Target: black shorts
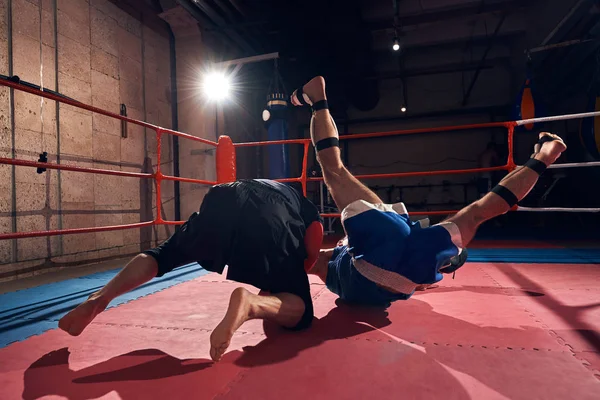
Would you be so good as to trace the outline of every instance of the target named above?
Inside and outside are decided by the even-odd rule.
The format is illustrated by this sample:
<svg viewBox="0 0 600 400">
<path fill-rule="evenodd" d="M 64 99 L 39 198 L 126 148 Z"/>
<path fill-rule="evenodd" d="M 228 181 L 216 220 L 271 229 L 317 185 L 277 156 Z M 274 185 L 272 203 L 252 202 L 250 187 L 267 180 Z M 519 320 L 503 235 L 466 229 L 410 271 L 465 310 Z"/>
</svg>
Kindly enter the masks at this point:
<svg viewBox="0 0 600 400">
<path fill-rule="evenodd" d="M 143 252 L 157 259 L 159 277 L 179 266 L 196 262 L 208 271 L 220 273 L 228 266 L 227 279 L 252 285 L 260 289 L 274 293 L 288 292 L 299 296 L 305 302 L 305 314 L 297 328 L 309 327 L 313 317 L 312 302 L 308 280 L 303 264 L 307 255 L 303 242 L 306 228 L 312 221 L 305 221 L 306 205 L 300 207 L 272 187 L 257 181 L 241 181 L 230 184 L 214 186 L 205 196 L 199 212 L 193 214 L 185 224 L 166 241 L 157 247 Z M 318 214 L 315 207 L 316 219 Z"/>
</svg>

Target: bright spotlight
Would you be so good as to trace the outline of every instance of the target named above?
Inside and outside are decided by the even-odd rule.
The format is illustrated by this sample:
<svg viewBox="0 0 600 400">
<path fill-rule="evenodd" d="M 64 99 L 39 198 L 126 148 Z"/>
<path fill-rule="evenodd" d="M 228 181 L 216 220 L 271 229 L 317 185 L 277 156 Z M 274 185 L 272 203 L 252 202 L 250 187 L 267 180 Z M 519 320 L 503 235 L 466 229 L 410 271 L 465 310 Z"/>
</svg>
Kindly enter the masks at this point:
<svg viewBox="0 0 600 400">
<path fill-rule="evenodd" d="M 407 110 L 407 108 L 403 106 L 401 109 L 401 112 L 405 113 Z"/>
<path fill-rule="evenodd" d="M 401 50 L 400 49 L 400 43 L 398 37 L 394 38 L 392 49 L 395 51 Z"/>
<path fill-rule="evenodd" d="M 203 85 L 204 92 L 210 99 L 218 101 L 223 100 L 229 97 L 231 90 L 231 83 L 230 78 L 221 72 L 213 72 L 205 75 Z"/>
</svg>

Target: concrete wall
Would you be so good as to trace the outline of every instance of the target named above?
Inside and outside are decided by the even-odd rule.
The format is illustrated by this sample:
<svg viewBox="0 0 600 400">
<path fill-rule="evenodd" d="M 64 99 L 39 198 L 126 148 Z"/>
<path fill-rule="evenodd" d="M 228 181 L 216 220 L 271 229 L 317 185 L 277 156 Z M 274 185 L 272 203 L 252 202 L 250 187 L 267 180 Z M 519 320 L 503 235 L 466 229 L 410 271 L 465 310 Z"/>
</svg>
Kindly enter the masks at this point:
<svg viewBox="0 0 600 400">
<path fill-rule="evenodd" d="M 43 67 L 43 86 L 83 102 L 118 114 L 121 102 L 127 105 L 128 116 L 169 128 L 172 124 L 170 76 L 169 42 L 167 30 L 158 31 L 149 28 L 108 0 L 42 0 L 41 38 L 42 46 L 40 61 L 40 4 L 34 0 L 0 0 L 0 73 L 8 75 L 12 64 L 12 73 L 31 83 L 40 84 L 40 63 Z M 116 120 L 66 105 L 57 106 L 53 101 L 43 101 L 43 129 L 40 114 L 40 97 L 14 91 L 14 113 L 10 107 L 10 90 L 0 87 L 0 156 L 37 160 L 40 152 L 47 151 L 49 161 L 95 168 L 138 172 L 155 170 L 157 162 L 155 132 L 128 123 L 126 139 L 121 136 L 121 123 Z M 43 174 L 37 174 L 35 168 L 0 166 L 0 232 L 49 230 L 124 224 L 152 219 L 156 210 L 155 189 L 149 180 L 49 170 Z M 173 227 L 152 228 L 5 241 L 0 241 L 0 281 L 42 273 L 52 269 L 134 253 L 162 241 L 173 232 Z M 174 184 L 165 180 L 162 191 L 163 218 L 174 220 Z M 164 174 L 173 174 L 172 137 L 164 136 L 162 146 L 161 168 Z M 9 32 L 8 8 L 12 3 L 12 31 Z M 12 59 L 8 54 L 12 43 Z M 183 158 L 189 157 L 189 149 Z"/>
<path fill-rule="evenodd" d="M 202 39 L 197 24 L 171 22 L 168 18 L 175 37 L 177 60 L 177 68 L 178 130 L 196 136 L 216 141 L 218 137 L 215 127 L 215 109 L 213 104 L 207 103 L 200 89 L 202 68 L 204 60 L 208 57 L 202 45 Z M 216 180 L 215 147 L 180 137 L 179 144 L 180 176 L 190 178 L 212 181 Z M 181 213 L 181 219 L 187 219 L 193 212 L 197 212 L 208 186 L 185 183 L 181 183 L 180 189 Z M 179 8 L 175 11 L 181 13 Z"/>
</svg>

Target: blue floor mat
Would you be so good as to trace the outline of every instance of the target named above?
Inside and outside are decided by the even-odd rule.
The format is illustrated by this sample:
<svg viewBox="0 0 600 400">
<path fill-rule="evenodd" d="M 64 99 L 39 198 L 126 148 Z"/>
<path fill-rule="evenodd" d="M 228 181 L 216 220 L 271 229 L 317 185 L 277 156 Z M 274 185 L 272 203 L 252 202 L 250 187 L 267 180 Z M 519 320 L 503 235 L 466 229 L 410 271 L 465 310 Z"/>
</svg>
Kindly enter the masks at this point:
<svg viewBox="0 0 600 400">
<path fill-rule="evenodd" d="M 591 264 L 600 263 L 600 249 L 577 249 L 555 248 L 533 249 L 525 249 L 521 248 L 515 249 L 506 248 L 482 249 L 474 248 L 476 249 L 468 249 L 469 254 L 468 258 L 468 262 L 494 262 L 517 263 L 553 263 L 580 264 L 589 263 Z"/>
<path fill-rule="evenodd" d="M 83 301 L 91 294 L 105 285 L 121 269 L 114 269 L 85 276 L 0 295 L 0 348 L 12 343 L 57 327 L 59 319 L 65 314 Z M 208 272 L 195 263 L 181 267 L 162 277 L 156 278 L 132 291 L 123 295 L 111 302 L 108 308 L 113 307 L 201 276 Z"/>
<path fill-rule="evenodd" d="M 58 326 L 58 320 L 65 314 L 86 299 L 90 294 L 104 286 L 119 270 L 111 270 L 41 286 L 0 295 L 0 348 L 13 342 L 23 340 L 30 336 L 40 334 Z M 592 263 L 600 263 L 600 249 L 558 249 L 554 248 L 538 249 L 512 249 L 508 248 L 480 249 L 469 249 L 469 262 L 482 262 L 541 263 L 564 263 L 569 264 Z M 113 307 L 159 291 L 208 273 L 196 263 L 179 268 L 160 278 L 156 278 L 138 288 L 115 299 L 108 307 Z"/>
</svg>

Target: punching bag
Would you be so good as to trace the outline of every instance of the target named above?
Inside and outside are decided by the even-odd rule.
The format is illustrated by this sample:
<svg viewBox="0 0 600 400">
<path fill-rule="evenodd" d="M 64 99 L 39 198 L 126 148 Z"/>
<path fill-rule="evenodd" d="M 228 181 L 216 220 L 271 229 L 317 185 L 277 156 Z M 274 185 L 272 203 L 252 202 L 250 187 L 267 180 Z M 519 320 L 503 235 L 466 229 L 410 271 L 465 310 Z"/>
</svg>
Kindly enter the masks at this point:
<svg viewBox="0 0 600 400">
<path fill-rule="evenodd" d="M 534 86 L 530 71 L 528 70 L 526 78 L 515 103 L 513 115 L 513 120 L 523 120 L 541 117 L 543 116 L 543 106 L 541 101 L 540 101 Z M 540 124 L 528 124 L 523 126 L 520 128 L 529 131 L 533 131 L 534 129 L 538 129 Z"/>
<path fill-rule="evenodd" d="M 596 117 L 592 118 L 586 118 L 582 119 L 580 130 L 580 138 L 583 145 L 589 155 L 596 160 L 600 160 L 600 117 Z M 587 112 L 600 111 L 600 90 L 591 93 L 588 102 Z"/>
<path fill-rule="evenodd" d="M 288 130 L 287 115 L 288 103 L 284 93 L 274 92 L 267 95 L 267 106 L 263 113 L 263 119 L 268 132 L 268 141 L 288 139 Z M 290 177 L 289 155 L 289 145 L 276 144 L 267 146 L 268 148 L 269 179 L 287 178 Z"/>
</svg>

